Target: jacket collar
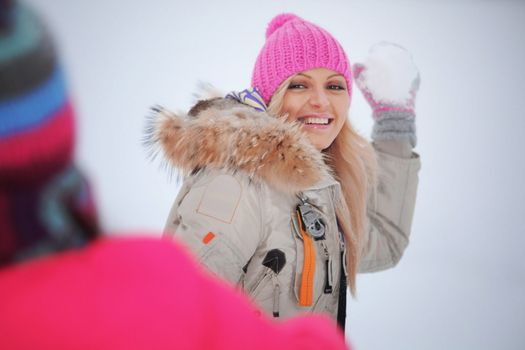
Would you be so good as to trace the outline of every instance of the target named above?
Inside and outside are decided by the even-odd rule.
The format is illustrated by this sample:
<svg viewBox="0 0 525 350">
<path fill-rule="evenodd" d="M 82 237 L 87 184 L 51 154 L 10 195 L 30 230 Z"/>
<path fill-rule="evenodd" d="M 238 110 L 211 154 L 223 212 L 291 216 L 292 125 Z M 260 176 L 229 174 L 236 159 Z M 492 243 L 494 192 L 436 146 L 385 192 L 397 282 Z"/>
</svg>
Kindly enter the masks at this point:
<svg viewBox="0 0 525 350">
<path fill-rule="evenodd" d="M 310 143 L 298 124 L 288 122 L 239 103 L 232 99 L 217 98 L 198 102 L 187 115 L 176 114 L 160 107 L 154 108 L 146 138 L 146 143 L 163 153 L 166 160 L 185 175 L 201 169 L 222 169 L 233 172 L 245 172 L 253 181 L 262 181 L 282 192 L 294 194 L 311 189 L 319 189 L 338 184 L 333 177 L 329 168 L 324 162 L 322 154 Z"/>
</svg>

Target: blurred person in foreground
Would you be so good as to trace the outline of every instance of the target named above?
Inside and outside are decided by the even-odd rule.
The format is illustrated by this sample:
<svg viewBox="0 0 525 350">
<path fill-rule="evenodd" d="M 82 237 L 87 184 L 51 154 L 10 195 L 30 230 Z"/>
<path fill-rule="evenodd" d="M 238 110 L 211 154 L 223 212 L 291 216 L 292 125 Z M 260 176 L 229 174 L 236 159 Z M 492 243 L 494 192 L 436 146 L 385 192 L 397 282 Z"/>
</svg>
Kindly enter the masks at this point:
<svg viewBox="0 0 525 350">
<path fill-rule="evenodd" d="M 71 97 L 66 89 L 64 73 L 53 46 L 49 31 L 27 7 L 3 0 L 1 7 L 0 46 L 0 263 L 5 264 L 73 247 L 80 247 L 99 235 L 98 222 L 94 203 L 88 183 L 73 161 L 75 140 L 75 119 Z"/>
<path fill-rule="evenodd" d="M 99 228 L 94 202 L 87 181 L 73 164 L 74 132 L 74 115 L 64 82 L 64 78 L 47 29 L 28 7 L 10 1 L 0 1 L 0 349 L 173 349 L 232 349 L 236 348 L 267 349 L 346 349 L 343 336 L 331 321 L 322 317 L 297 318 L 281 324 L 257 316 L 258 310 L 229 286 L 215 279 L 199 268 L 177 242 L 148 238 L 104 238 Z"/>
</svg>

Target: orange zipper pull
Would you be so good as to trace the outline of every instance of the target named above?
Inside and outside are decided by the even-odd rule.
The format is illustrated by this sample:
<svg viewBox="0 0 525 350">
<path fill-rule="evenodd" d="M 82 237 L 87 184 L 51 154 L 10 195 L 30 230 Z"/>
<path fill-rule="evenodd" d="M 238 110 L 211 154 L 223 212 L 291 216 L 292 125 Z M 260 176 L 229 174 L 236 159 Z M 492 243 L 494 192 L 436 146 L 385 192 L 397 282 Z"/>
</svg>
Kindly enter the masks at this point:
<svg viewBox="0 0 525 350">
<path fill-rule="evenodd" d="M 300 290 L 299 293 L 299 306 L 312 306 L 313 302 L 313 293 L 315 269 L 316 266 L 315 251 L 312 238 L 308 234 L 305 229 L 299 209 L 297 207 L 296 211 L 300 232 L 303 239 L 304 254 L 303 267 Z"/>
</svg>

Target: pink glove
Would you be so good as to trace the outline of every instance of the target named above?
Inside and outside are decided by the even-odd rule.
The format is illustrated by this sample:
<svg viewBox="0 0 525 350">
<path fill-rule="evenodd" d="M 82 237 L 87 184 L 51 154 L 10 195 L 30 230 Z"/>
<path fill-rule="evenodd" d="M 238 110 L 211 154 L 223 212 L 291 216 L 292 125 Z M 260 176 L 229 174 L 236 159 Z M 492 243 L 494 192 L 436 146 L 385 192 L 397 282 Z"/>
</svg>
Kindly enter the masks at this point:
<svg viewBox="0 0 525 350">
<path fill-rule="evenodd" d="M 388 140 L 408 140 L 414 148 L 416 144 L 415 113 L 415 100 L 420 82 L 420 76 L 409 52 L 400 46 L 392 43 L 382 42 L 372 46 L 364 63 L 356 63 L 353 67 L 353 73 L 356 84 L 373 110 L 374 125 L 372 135 L 373 141 Z"/>
</svg>

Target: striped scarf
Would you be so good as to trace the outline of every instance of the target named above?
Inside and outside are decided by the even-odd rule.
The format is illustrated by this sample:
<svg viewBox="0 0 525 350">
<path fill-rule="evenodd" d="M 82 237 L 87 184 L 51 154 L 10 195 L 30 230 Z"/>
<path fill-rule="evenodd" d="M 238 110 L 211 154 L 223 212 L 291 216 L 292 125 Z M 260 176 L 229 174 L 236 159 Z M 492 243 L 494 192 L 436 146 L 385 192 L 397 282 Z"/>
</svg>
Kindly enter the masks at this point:
<svg viewBox="0 0 525 350">
<path fill-rule="evenodd" d="M 235 100 L 243 104 L 250 106 L 259 111 L 263 112 L 267 110 L 267 107 L 263 99 L 258 90 L 254 87 L 237 92 L 233 91 L 227 94 L 225 98 L 230 98 Z"/>
</svg>

